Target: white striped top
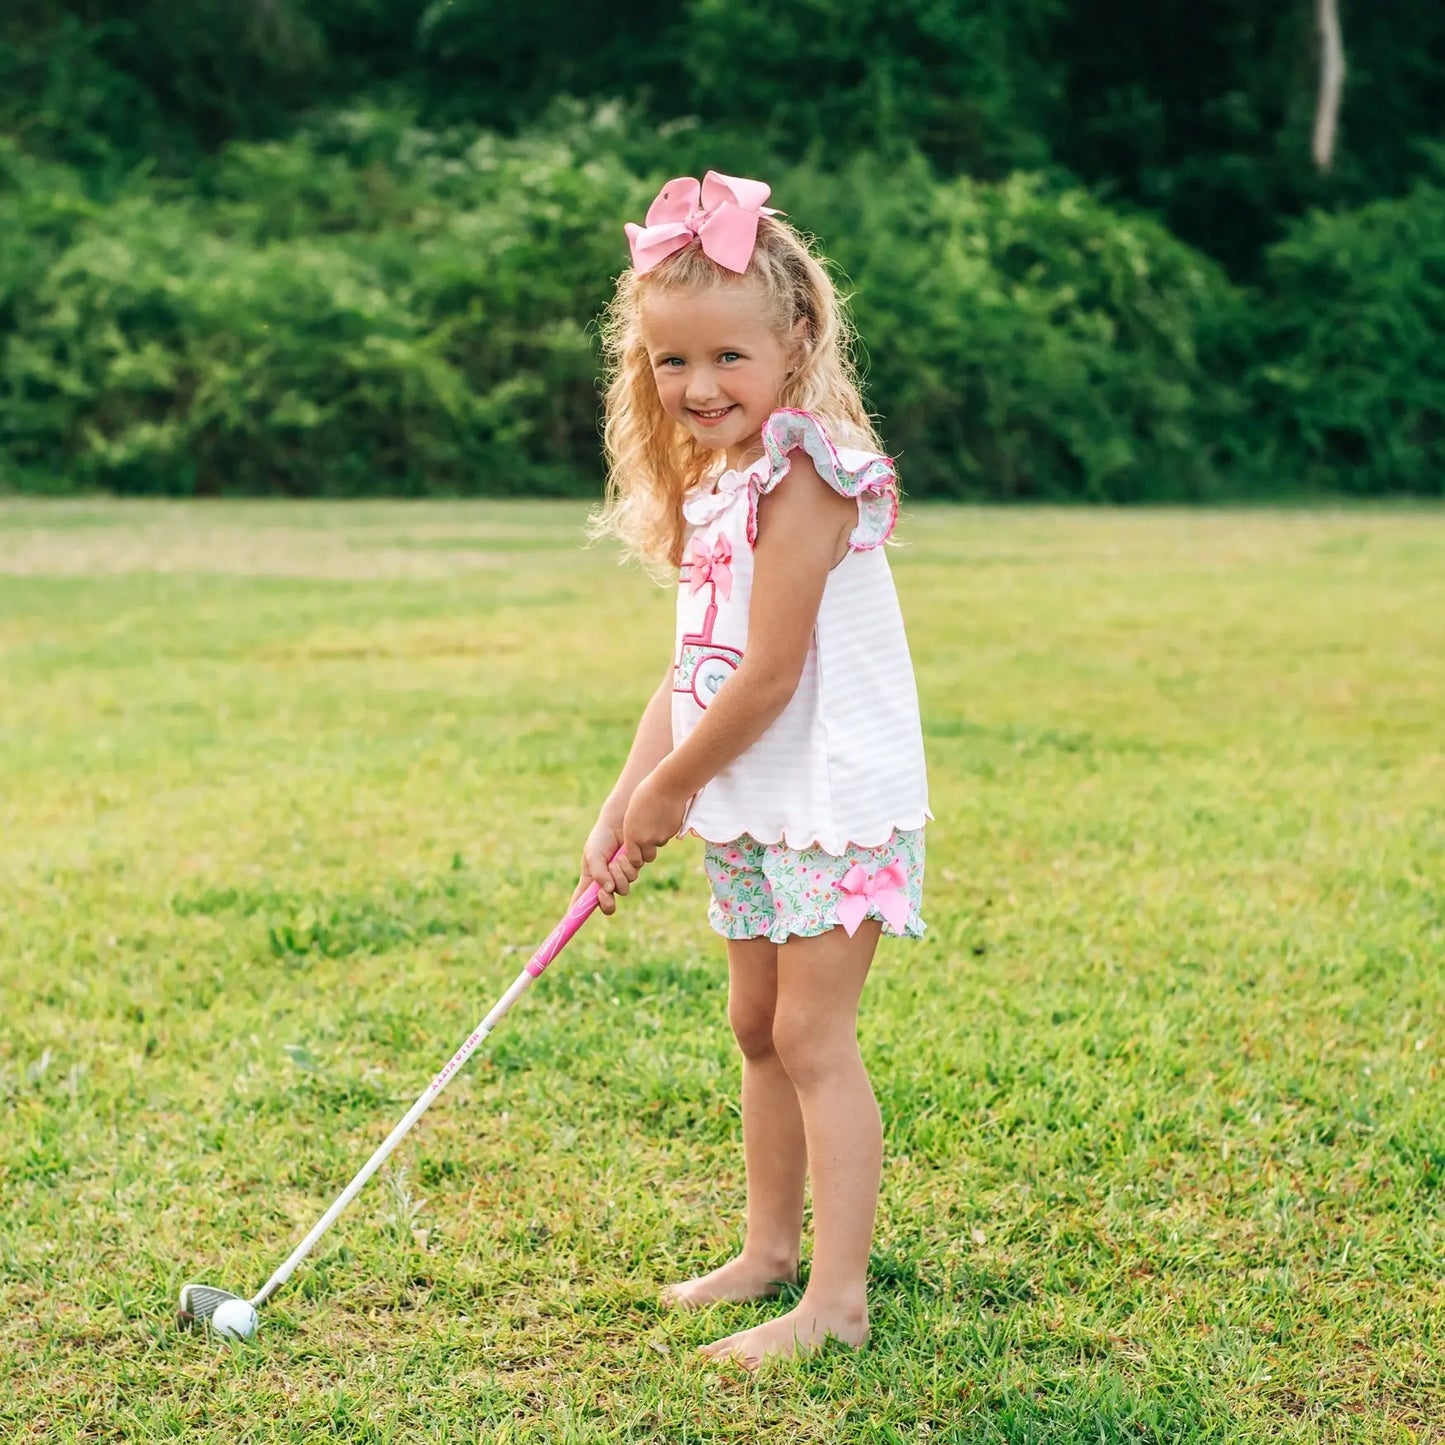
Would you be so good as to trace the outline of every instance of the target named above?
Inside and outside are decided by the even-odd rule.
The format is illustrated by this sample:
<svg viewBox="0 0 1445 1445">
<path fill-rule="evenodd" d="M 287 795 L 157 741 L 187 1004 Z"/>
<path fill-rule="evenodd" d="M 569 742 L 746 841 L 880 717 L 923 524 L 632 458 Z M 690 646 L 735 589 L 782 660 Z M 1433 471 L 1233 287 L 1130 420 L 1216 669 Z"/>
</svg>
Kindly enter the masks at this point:
<svg viewBox="0 0 1445 1445">
<path fill-rule="evenodd" d="M 677 644 L 672 713 L 674 747 L 682 743 L 746 652 L 758 499 L 782 482 L 790 466 L 790 453 L 802 447 L 830 486 L 859 502 L 859 520 L 846 555 L 829 575 L 802 673 L 792 699 L 763 736 L 705 786 L 694 801 L 683 829 L 714 843 L 730 842 L 745 832 L 760 841 L 841 855 L 849 845 L 879 846 L 897 829 L 919 829 L 930 816 L 916 687 L 903 622 L 884 547 L 897 515 L 897 482 L 892 460 L 876 453 L 835 448 L 817 418 L 803 411 L 775 411 L 763 429 L 764 455 L 743 471 L 730 471 L 685 499 L 684 515 L 692 527 L 685 552 L 677 611 Z"/>
</svg>

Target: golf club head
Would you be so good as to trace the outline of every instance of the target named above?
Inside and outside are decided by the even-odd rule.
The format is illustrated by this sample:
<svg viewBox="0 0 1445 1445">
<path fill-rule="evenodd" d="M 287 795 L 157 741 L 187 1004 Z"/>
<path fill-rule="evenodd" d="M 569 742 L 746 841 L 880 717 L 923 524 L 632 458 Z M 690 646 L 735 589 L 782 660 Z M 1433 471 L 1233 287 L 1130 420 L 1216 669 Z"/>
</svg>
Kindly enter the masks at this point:
<svg viewBox="0 0 1445 1445">
<path fill-rule="evenodd" d="M 179 1302 L 178 1317 L 182 1325 L 194 1327 L 208 1322 L 223 1303 L 244 1298 L 224 1290 L 201 1283 L 186 1283 L 181 1289 Z"/>
</svg>

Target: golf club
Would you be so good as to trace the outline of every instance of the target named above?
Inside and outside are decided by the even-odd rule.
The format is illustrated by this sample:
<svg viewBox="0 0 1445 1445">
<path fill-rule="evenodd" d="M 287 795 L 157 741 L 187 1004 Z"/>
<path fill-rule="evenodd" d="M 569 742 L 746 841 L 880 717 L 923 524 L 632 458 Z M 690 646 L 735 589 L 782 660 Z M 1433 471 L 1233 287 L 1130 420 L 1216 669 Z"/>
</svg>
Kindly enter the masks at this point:
<svg viewBox="0 0 1445 1445">
<path fill-rule="evenodd" d="M 359 1192 L 525 990 L 548 967 L 598 906 L 598 887 L 594 882 L 579 896 L 499 1000 L 431 1082 L 376 1151 L 281 1266 L 250 1299 L 205 1283 L 189 1282 L 181 1288 L 179 1304 L 179 1320 L 186 1325 L 209 1323 L 216 1332 L 230 1337 L 250 1337 L 258 1322 L 257 1311 L 287 1280 Z"/>
</svg>

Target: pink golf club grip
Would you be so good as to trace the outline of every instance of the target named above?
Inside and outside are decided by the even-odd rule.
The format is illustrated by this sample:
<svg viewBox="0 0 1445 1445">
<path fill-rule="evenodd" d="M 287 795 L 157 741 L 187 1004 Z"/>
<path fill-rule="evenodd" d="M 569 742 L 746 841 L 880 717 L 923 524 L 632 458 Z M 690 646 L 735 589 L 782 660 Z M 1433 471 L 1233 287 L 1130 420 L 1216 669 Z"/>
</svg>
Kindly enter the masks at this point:
<svg viewBox="0 0 1445 1445">
<path fill-rule="evenodd" d="M 536 979 L 551 964 L 568 942 L 597 908 L 599 899 L 598 885 L 593 882 L 577 900 L 547 938 L 540 946 L 525 966 L 526 972 Z"/>
<path fill-rule="evenodd" d="M 525 966 L 525 971 L 535 979 L 541 975 L 596 909 L 599 901 L 599 887 L 594 881 L 580 896 Z M 610 861 L 614 861 L 625 853 L 625 848 L 619 848 Z"/>
</svg>

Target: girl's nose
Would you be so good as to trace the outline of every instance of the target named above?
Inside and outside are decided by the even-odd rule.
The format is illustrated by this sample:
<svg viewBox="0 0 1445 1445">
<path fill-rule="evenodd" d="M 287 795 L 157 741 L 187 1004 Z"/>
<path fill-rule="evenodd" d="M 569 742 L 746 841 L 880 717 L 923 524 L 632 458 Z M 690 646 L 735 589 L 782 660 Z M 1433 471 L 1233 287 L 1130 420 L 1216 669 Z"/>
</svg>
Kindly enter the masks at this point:
<svg viewBox="0 0 1445 1445">
<path fill-rule="evenodd" d="M 717 393 L 715 379 L 711 371 L 704 368 L 698 368 L 691 371 L 685 393 L 685 404 L 695 408 L 704 408 L 707 403 L 715 400 Z"/>
</svg>

